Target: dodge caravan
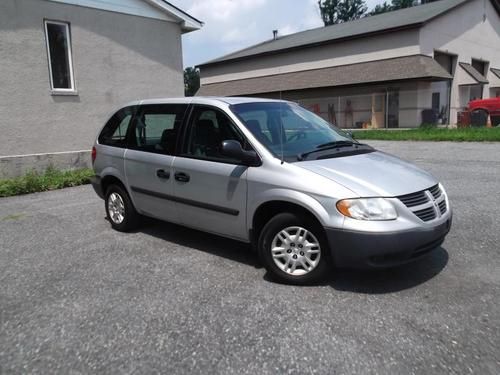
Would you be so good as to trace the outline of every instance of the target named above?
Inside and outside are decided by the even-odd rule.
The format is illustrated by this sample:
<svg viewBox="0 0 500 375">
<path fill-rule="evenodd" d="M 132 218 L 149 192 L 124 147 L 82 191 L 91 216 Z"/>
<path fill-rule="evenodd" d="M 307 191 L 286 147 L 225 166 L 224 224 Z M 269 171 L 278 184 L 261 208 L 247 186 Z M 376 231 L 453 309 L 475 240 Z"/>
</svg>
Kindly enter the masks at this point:
<svg viewBox="0 0 500 375">
<path fill-rule="evenodd" d="M 268 272 L 278 280 L 296 284 L 311 283 L 331 271 L 332 267 L 391 267 L 418 259 L 439 246 L 449 231 L 452 220 L 452 211 L 444 186 L 430 174 L 407 162 L 358 142 L 351 136 L 293 102 L 251 98 L 194 98 L 147 100 L 131 103 L 113 114 L 99 134 L 92 151 L 92 158 L 95 174 L 92 183 L 97 194 L 104 199 L 106 213 L 112 227 L 119 231 L 129 231 L 139 223 L 142 215 L 151 217 L 250 243 L 257 251 Z"/>
</svg>

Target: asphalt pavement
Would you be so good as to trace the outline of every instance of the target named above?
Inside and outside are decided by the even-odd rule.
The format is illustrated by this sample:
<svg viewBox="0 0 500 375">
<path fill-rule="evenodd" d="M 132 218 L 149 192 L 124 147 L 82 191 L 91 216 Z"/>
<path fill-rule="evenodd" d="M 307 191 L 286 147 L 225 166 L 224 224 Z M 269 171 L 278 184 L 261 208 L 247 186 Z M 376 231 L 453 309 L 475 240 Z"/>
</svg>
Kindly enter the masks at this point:
<svg viewBox="0 0 500 375">
<path fill-rule="evenodd" d="M 285 374 L 381 373 L 405 374 L 452 373 L 499 374 L 500 368 L 500 144 L 477 143 L 373 142 L 377 148 L 405 158 L 430 171 L 445 184 L 454 212 L 453 228 L 442 247 L 416 263 L 390 270 L 374 271 L 333 270 L 330 278 L 319 286 L 300 287 L 277 284 L 270 279 L 246 244 L 148 219 L 138 231 L 128 234 L 114 232 L 105 218 L 103 203 L 88 186 L 0 199 L 0 374 L 19 373 L 42 373 Z"/>
</svg>

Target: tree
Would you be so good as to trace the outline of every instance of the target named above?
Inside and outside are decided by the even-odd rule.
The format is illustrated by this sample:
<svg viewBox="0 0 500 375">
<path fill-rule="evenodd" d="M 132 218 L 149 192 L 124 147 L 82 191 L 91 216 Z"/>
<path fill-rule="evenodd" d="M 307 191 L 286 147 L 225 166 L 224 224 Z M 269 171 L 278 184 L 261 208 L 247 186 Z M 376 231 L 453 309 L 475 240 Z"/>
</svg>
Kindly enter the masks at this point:
<svg viewBox="0 0 500 375">
<path fill-rule="evenodd" d="M 184 70 L 184 78 L 185 96 L 194 96 L 198 90 L 200 86 L 200 73 L 199 69 L 193 67 L 189 67 Z"/>
<path fill-rule="evenodd" d="M 420 4 L 419 3 L 419 2 L 415 0 L 392 0 L 392 10 L 394 10 L 412 7 Z"/>
<path fill-rule="evenodd" d="M 367 12 L 367 7 L 364 0 L 318 0 L 318 4 L 323 22 L 326 26 L 346 22 L 361 18 Z"/>
<path fill-rule="evenodd" d="M 383 4 L 378 4 L 367 14 L 369 15 L 373 15 L 385 13 L 393 10 L 392 7 L 393 6 L 385 1 L 384 2 Z"/>
<path fill-rule="evenodd" d="M 400 9 L 407 8 L 423 4 L 434 2 L 440 0 L 391 0 L 391 3 L 384 1 L 384 3 L 380 5 L 376 5 L 374 9 L 367 14 L 367 16 L 375 15 L 384 13 Z"/>
</svg>

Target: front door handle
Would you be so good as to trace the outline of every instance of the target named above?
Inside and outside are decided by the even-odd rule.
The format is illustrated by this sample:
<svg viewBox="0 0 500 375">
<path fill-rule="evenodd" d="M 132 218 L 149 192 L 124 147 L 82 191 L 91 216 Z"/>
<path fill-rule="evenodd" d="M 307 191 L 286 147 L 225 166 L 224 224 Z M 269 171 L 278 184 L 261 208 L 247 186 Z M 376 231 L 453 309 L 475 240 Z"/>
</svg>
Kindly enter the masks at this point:
<svg viewBox="0 0 500 375">
<path fill-rule="evenodd" d="M 176 172 L 174 176 L 175 176 L 175 180 L 182 182 L 189 182 L 190 178 L 191 177 L 187 174 L 182 172 Z"/>
<path fill-rule="evenodd" d="M 169 179 L 170 175 L 170 173 L 165 171 L 166 170 L 160 169 L 156 171 L 156 173 L 157 177 L 163 179 Z"/>
</svg>

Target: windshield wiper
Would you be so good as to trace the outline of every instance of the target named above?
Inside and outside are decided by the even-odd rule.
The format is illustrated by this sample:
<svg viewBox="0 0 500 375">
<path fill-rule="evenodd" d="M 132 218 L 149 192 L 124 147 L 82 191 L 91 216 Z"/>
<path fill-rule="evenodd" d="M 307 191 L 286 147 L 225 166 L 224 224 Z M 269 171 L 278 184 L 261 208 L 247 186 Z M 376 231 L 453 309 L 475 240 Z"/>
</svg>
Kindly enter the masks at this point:
<svg viewBox="0 0 500 375">
<path fill-rule="evenodd" d="M 356 144 L 360 144 L 359 142 L 347 141 L 334 141 L 326 143 L 316 146 L 316 149 L 318 149 L 333 146 L 337 147 L 341 147 L 350 146 Z"/>
<path fill-rule="evenodd" d="M 311 154 L 318 152 L 320 152 L 326 150 L 352 146 L 361 146 L 363 145 L 357 142 L 347 141 L 333 141 L 323 144 L 319 145 L 313 150 L 306 152 L 298 154 L 297 157 L 298 161 L 302 161 L 306 157 Z"/>
</svg>

